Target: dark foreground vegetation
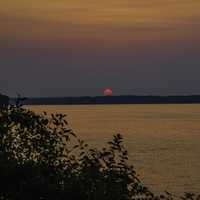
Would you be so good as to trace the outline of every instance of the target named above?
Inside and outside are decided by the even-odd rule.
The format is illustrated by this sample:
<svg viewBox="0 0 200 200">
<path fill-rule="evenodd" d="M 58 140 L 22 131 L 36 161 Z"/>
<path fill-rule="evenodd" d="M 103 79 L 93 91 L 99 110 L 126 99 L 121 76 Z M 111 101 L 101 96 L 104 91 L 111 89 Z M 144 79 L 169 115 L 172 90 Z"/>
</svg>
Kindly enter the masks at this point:
<svg viewBox="0 0 200 200">
<path fill-rule="evenodd" d="M 68 124 L 65 120 L 65 115 L 59 114 L 49 116 L 45 113 L 41 114 L 37 114 L 22 107 L 18 101 L 17 105 L 2 109 L 0 115 L 0 199 L 11 200 L 37 200 L 41 199 L 46 200 L 110 200 L 153 199 L 158 200 L 160 199 L 171 200 L 176 197 L 167 192 L 159 196 L 154 194 L 146 187 L 140 181 L 133 167 L 127 163 L 128 159 L 127 150 L 124 148 L 121 135 L 115 135 L 112 141 L 108 142 L 107 147 L 100 150 L 89 148 L 87 144 L 81 140 L 68 128 Z M 186 192 L 181 199 L 186 200 L 200 199 L 200 196 L 194 195 Z"/>
<path fill-rule="evenodd" d="M 8 106 L 9 101 L 9 97 L 5 95 L 0 94 L 0 109 Z"/>
</svg>

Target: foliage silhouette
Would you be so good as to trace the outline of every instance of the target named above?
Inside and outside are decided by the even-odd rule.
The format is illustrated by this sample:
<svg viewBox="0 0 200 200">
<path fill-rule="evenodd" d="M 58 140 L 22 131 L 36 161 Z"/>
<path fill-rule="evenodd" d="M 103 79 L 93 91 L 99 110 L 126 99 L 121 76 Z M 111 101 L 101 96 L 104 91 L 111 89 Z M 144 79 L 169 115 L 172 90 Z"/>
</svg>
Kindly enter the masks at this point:
<svg viewBox="0 0 200 200">
<path fill-rule="evenodd" d="M 9 101 L 9 97 L 5 95 L 2 95 L 0 92 L 0 109 L 4 108 L 8 105 Z"/>
<path fill-rule="evenodd" d="M 169 193 L 164 194 L 166 195 L 157 196 L 141 183 L 133 167 L 128 164 L 128 154 L 123 145 L 123 140 L 120 134 L 115 135 L 112 141 L 108 142 L 108 146 L 102 149 L 91 148 L 83 141 L 78 138 L 69 127 L 64 114 L 55 114 L 47 115 L 47 113 L 37 114 L 29 110 L 22 107 L 19 102 L 15 105 L 10 105 L 6 108 L 2 109 L 0 115 L 0 181 L 1 185 L 0 192 L 0 199 L 15 200 L 26 200 L 24 199 L 37 200 L 41 199 L 48 200 L 64 200 L 68 199 L 73 200 L 77 199 L 86 200 L 109 200 L 152 199 L 159 199 L 170 200 L 176 198 Z M 189 200 L 200 199 L 192 194 L 186 193 L 182 200 Z"/>
</svg>

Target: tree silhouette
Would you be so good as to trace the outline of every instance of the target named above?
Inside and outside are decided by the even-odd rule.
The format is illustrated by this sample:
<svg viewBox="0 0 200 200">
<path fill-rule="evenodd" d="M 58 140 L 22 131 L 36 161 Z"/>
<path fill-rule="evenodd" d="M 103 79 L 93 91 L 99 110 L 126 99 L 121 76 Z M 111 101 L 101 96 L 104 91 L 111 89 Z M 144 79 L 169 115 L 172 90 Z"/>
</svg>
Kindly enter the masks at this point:
<svg viewBox="0 0 200 200">
<path fill-rule="evenodd" d="M 112 200 L 149 199 L 164 199 L 168 200 L 176 198 L 169 193 L 159 196 L 157 196 L 141 183 L 133 166 L 128 164 L 128 155 L 127 151 L 123 145 L 123 139 L 120 134 L 114 135 L 112 141 L 108 142 L 107 146 L 101 149 L 91 148 L 84 141 L 79 139 L 68 126 L 68 124 L 63 114 L 55 114 L 47 115 L 47 113 L 37 114 L 25 108 L 23 108 L 19 102 L 17 105 L 10 105 L 6 108 L 2 109 L 0 113 L 0 181 L 1 185 L 0 192 L 0 199 L 15 200 L 35 200 L 39 199 L 54 200 L 74 199 L 89 200 Z M 188 199 L 192 200 L 200 197 L 187 193 L 181 198 L 184 200 Z"/>
</svg>

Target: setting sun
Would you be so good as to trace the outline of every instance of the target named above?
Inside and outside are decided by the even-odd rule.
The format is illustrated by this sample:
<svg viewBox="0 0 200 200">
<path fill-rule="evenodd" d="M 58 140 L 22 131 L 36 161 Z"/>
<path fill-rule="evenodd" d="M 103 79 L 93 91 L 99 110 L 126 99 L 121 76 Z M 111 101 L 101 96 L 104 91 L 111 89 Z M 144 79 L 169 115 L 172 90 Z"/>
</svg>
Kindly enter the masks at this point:
<svg viewBox="0 0 200 200">
<path fill-rule="evenodd" d="M 104 96 L 112 96 L 113 95 L 113 91 L 110 89 L 108 88 L 104 90 Z"/>
</svg>

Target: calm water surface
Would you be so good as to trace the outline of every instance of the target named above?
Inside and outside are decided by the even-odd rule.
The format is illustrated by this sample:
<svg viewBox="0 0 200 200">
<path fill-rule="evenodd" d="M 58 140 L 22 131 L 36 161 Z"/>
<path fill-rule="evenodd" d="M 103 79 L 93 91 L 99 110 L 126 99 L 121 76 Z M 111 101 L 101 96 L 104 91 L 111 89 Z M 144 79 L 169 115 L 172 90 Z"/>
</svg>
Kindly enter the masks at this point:
<svg viewBox="0 0 200 200">
<path fill-rule="evenodd" d="M 185 191 L 200 192 L 200 108 L 200 104 L 194 105 L 106 105 L 56 106 L 28 106 L 33 110 L 39 112 L 46 111 L 49 113 L 63 113 L 67 114 L 67 118 L 71 126 L 76 133 L 89 144 L 100 147 L 104 145 L 106 141 L 110 140 L 113 134 L 122 133 L 125 139 L 125 143 L 129 152 L 130 162 L 135 166 L 136 170 L 140 175 L 141 180 L 154 191 L 159 192 L 166 190 L 177 194 Z"/>
</svg>

